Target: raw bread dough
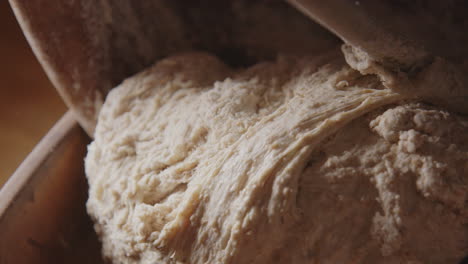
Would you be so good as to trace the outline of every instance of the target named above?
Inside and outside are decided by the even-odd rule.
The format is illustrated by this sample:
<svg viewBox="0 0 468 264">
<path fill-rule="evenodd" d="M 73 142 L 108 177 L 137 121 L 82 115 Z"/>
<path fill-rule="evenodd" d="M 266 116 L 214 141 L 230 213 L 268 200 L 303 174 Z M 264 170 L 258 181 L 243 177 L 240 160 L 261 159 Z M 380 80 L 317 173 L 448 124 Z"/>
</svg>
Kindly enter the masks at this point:
<svg viewBox="0 0 468 264">
<path fill-rule="evenodd" d="M 339 51 L 325 56 L 308 58 L 280 57 L 276 62 L 262 63 L 244 70 L 233 70 L 212 56 L 200 53 L 185 54 L 164 59 L 149 69 L 129 79 L 110 92 L 100 113 L 94 141 L 90 146 L 86 161 L 86 172 L 90 187 L 87 208 L 102 242 L 104 255 L 119 263 L 411 263 L 458 263 L 468 251 L 468 119 L 435 107 L 416 102 L 382 85 L 379 79 L 372 75 L 363 75 L 346 65 Z"/>
</svg>

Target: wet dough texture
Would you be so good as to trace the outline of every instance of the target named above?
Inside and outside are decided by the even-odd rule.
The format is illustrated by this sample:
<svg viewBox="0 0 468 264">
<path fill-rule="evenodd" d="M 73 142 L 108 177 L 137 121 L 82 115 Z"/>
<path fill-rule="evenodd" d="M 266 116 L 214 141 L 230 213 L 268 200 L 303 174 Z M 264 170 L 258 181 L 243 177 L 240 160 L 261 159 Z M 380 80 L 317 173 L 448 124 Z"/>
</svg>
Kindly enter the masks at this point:
<svg viewBox="0 0 468 264">
<path fill-rule="evenodd" d="M 468 251 L 468 118 L 409 99 L 383 86 L 378 78 L 372 75 L 363 75 L 347 66 L 339 51 L 326 56 L 310 58 L 280 57 L 276 62 L 262 63 L 244 70 L 231 69 L 214 57 L 200 53 L 184 54 L 162 60 L 149 69 L 129 79 L 111 91 L 100 113 L 94 141 L 86 158 L 86 171 L 90 186 L 87 207 L 103 244 L 103 254 L 117 263 L 406 263 L 457 263 Z"/>
</svg>

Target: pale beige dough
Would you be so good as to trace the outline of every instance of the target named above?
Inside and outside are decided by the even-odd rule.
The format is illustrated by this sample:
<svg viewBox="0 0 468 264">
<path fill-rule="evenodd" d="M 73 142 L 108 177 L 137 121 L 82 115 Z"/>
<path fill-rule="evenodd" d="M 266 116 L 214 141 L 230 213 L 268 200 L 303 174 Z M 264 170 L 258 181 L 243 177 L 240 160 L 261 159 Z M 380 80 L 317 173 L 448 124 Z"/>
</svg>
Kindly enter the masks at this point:
<svg viewBox="0 0 468 264">
<path fill-rule="evenodd" d="M 417 102 L 383 86 L 377 76 L 363 75 L 347 66 L 340 51 L 325 56 L 308 58 L 281 57 L 275 62 L 259 64 L 244 70 L 233 70 L 214 57 L 200 53 L 184 54 L 162 60 L 149 69 L 129 79 L 110 92 L 100 113 L 94 141 L 90 146 L 86 161 L 86 172 L 90 187 L 87 207 L 103 245 L 103 253 L 115 263 L 362 263 L 457 263 L 468 251 L 468 118 Z"/>
</svg>

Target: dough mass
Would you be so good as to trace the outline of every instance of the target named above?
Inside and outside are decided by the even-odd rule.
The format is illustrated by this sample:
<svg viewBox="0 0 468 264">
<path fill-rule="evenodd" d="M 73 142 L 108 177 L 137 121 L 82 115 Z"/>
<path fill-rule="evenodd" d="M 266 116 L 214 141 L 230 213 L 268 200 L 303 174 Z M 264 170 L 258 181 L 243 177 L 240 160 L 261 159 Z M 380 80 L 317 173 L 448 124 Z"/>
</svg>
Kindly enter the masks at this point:
<svg viewBox="0 0 468 264">
<path fill-rule="evenodd" d="M 149 69 L 129 79 L 110 92 L 100 113 L 94 141 L 86 158 L 86 171 L 90 186 L 87 207 L 103 244 L 103 254 L 116 263 L 419 263 L 458 263 L 468 252 L 468 118 L 405 97 L 383 86 L 377 76 L 360 74 L 345 63 L 341 53 L 337 51 L 321 57 L 281 57 L 274 62 L 261 63 L 244 70 L 231 69 L 214 57 L 203 53 L 184 54 L 162 60 Z"/>
</svg>

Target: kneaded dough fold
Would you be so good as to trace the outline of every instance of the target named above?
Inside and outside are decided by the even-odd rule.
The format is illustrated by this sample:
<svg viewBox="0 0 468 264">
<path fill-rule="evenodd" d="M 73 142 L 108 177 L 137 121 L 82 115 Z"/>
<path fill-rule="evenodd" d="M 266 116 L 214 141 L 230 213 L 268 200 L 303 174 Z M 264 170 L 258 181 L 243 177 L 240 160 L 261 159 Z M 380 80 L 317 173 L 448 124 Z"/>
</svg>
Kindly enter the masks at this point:
<svg viewBox="0 0 468 264">
<path fill-rule="evenodd" d="M 86 161 L 86 172 L 90 187 L 87 208 L 102 242 L 104 254 L 116 263 L 453 263 L 461 259 L 468 249 L 468 135 L 468 119 L 431 106 L 416 102 L 384 86 L 376 76 L 364 75 L 346 65 L 339 51 L 325 56 L 303 57 L 280 57 L 277 61 L 261 63 L 244 70 L 231 69 L 214 57 L 203 53 L 190 53 L 167 58 L 124 82 L 110 92 L 100 113 L 94 141 L 90 146 Z"/>
</svg>

